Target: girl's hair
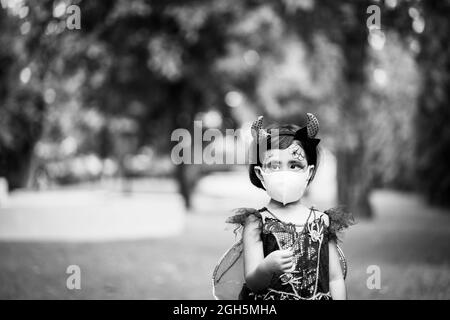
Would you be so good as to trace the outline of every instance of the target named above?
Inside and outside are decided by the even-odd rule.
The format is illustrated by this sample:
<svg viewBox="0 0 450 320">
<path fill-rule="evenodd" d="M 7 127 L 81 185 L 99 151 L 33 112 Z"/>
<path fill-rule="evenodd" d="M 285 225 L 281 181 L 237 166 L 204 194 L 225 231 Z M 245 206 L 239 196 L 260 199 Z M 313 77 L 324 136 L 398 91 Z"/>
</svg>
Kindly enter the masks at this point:
<svg viewBox="0 0 450 320">
<path fill-rule="evenodd" d="M 257 139 L 253 140 L 250 150 L 256 150 L 256 164 L 253 160 L 249 167 L 249 177 L 252 184 L 259 188 L 265 189 L 260 180 L 257 176 L 254 170 L 256 166 L 262 166 L 261 158 L 263 158 L 265 151 L 273 149 L 286 149 L 295 141 L 297 141 L 304 151 L 308 165 L 314 165 L 314 168 L 311 177 L 308 182 L 308 186 L 314 178 L 319 164 L 319 147 L 308 142 L 307 140 L 305 141 L 294 140 L 294 135 L 297 130 L 301 129 L 301 127 L 291 124 L 286 125 L 273 125 L 267 128 L 267 132 L 276 132 L 278 134 L 270 135 L 266 138 L 260 138 L 258 143 L 255 148 L 255 143 L 257 143 Z M 259 151 L 261 147 L 267 148 L 263 151 Z"/>
</svg>

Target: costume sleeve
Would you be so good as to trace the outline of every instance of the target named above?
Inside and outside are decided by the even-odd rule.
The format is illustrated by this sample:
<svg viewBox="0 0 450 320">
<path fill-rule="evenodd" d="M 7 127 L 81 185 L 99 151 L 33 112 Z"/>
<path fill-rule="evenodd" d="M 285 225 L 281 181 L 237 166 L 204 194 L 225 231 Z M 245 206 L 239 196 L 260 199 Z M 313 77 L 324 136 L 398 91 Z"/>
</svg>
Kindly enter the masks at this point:
<svg viewBox="0 0 450 320">
<path fill-rule="evenodd" d="M 324 213 L 328 215 L 329 219 L 329 225 L 328 229 L 329 233 L 329 239 L 337 242 L 342 240 L 340 238 L 342 231 L 350 226 L 355 224 L 353 214 L 346 209 L 342 206 L 337 206 L 339 207 L 334 207 L 324 211 Z"/>
<path fill-rule="evenodd" d="M 225 222 L 230 224 L 234 224 L 235 225 L 235 229 L 233 231 L 236 236 L 237 232 L 242 229 L 245 223 L 246 218 L 250 215 L 253 214 L 257 217 L 261 219 L 261 215 L 259 211 L 257 209 L 251 208 L 238 208 L 233 210 L 235 214 L 234 215 L 227 218 Z"/>
</svg>

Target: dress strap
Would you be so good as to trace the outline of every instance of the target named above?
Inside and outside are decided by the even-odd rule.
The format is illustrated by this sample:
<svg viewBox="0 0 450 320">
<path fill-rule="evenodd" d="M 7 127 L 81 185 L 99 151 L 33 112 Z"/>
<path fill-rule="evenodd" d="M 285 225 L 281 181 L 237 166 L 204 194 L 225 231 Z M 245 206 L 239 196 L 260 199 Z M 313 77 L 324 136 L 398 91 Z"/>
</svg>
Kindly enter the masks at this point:
<svg viewBox="0 0 450 320">
<path fill-rule="evenodd" d="M 307 221 L 308 221 L 310 217 L 312 212 L 314 213 L 314 220 L 313 220 L 314 222 L 317 218 L 316 214 L 316 210 L 314 206 L 311 206 L 310 209 L 310 213 Z"/>
<path fill-rule="evenodd" d="M 258 211 L 260 214 L 262 221 L 263 224 L 265 224 L 266 220 L 265 220 L 266 218 L 266 214 L 265 216 L 264 212 L 268 212 L 271 213 L 265 208 L 267 207 L 264 207 L 258 210 Z"/>
<path fill-rule="evenodd" d="M 268 212 L 271 216 L 277 220 L 282 221 L 270 211 L 266 208 L 268 207 L 262 207 L 264 208 L 260 209 L 260 212 Z"/>
</svg>

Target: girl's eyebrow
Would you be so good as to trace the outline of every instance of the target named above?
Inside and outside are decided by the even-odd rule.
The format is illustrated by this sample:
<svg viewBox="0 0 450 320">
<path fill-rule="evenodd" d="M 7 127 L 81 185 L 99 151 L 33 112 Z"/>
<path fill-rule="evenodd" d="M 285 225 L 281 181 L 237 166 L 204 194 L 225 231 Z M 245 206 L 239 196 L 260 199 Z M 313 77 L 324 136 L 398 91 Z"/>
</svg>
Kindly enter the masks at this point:
<svg viewBox="0 0 450 320">
<path fill-rule="evenodd" d="M 288 164 L 299 164 L 303 165 L 308 162 L 305 160 L 307 159 L 290 159 L 289 161 L 288 159 Z"/>
<path fill-rule="evenodd" d="M 267 160 L 274 157 L 276 155 L 272 153 L 268 153 L 267 152 L 266 157 Z"/>
<path fill-rule="evenodd" d="M 270 163 L 279 163 L 282 162 L 278 159 L 272 159 L 269 157 L 262 163 L 266 165 Z"/>
<path fill-rule="evenodd" d="M 266 165 L 272 163 L 281 163 L 281 161 L 277 159 L 267 159 L 262 163 Z"/>
</svg>

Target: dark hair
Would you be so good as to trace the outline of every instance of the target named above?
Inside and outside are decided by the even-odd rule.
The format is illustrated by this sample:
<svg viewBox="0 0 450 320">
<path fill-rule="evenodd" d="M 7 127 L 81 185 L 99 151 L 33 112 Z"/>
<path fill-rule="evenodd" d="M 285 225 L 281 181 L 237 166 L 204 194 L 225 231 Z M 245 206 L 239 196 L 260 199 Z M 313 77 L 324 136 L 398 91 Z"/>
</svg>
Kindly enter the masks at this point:
<svg viewBox="0 0 450 320">
<path fill-rule="evenodd" d="M 268 127 L 267 130 L 269 133 L 278 131 L 278 134 L 270 135 L 266 138 L 260 138 L 256 148 L 255 146 L 256 140 L 252 142 L 251 150 L 256 150 L 256 164 L 254 160 L 249 167 L 249 177 L 252 184 L 259 188 L 265 189 L 255 172 L 255 166 L 262 166 L 261 158 L 266 151 L 273 149 L 287 149 L 294 141 L 298 141 L 300 145 L 305 152 L 306 159 L 309 165 L 314 165 L 314 168 L 311 177 L 308 182 L 308 186 L 313 179 L 314 179 L 319 163 L 318 164 L 319 146 L 309 143 L 307 140 L 303 141 L 295 140 L 294 135 L 301 127 L 291 124 L 286 125 L 273 125 Z M 264 151 L 259 149 L 264 148 Z"/>
</svg>

